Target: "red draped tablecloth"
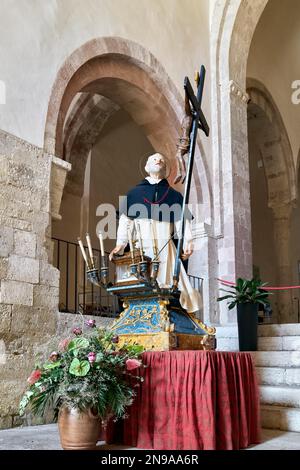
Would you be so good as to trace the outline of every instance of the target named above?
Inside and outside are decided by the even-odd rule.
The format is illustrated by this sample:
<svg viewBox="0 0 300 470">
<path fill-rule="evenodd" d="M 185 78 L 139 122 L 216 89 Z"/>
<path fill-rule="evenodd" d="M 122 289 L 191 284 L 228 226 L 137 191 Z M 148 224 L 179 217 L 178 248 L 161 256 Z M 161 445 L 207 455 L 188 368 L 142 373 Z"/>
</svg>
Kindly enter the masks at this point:
<svg viewBox="0 0 300 470">
<path fill-rule="evenodd" d="M 129 409 L 130 416 L 122 423 L 123 427 L 121 441 L 126 445 L 143 449 L 172 450 L 213 450 L 217 449 L 226 450 L 245 448 L 260 441 L 259 395 L 254 366 L 250 353 L 207 351 L 172 351 L 168 352 L 144 352 L 143 361 L 148 367 L 143 370 L 144 380 L 133 405 Z M 111 435 L 108 441 L 114 440 L 112 431 Z"/>
</svg>

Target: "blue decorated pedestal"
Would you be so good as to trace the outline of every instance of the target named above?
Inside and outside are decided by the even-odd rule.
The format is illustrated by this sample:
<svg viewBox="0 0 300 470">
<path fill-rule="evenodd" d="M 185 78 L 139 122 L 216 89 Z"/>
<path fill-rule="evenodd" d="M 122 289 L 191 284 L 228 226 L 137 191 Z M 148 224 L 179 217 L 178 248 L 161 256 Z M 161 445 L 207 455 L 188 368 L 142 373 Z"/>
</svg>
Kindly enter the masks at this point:
<svg viewBox="0 0 300 470">
<path fill-rule="evenodd" d="M 186 312 L 179 303 L 180 291 L 175 289 L 164 289 L 159 287 L 156 280 L 159 264 L 144 256 L 142 261 L 137 249 L 135 249 L 132 264 L 130 254 L 126 254 L 114 260 L 116 267 L 116 278 L 114 284 L 107 282 L 107 268 L 91 269 L 87 271 L 88 280 L 97 286 L 102 285 L 110 294 L 118 296 L 123 302 L 124 309 L 110 328 L 119 336 L 120 345 L 126 343 L 138 343 L 143 345 L 146 350 L 157 350 L 161 351 L 177 349 L 188 350 L 215 349 L 215 328 L 206 326 L 192 314 Z"/>
<path fill-rule="evenodd" d="M 124 310 L 113 324 L 111 328 L 120 338 L 121 343 L 131 343 L 136 342 L 143 345 L 148 350 L 168 350 L 179 349 L 183 350 L 190 349 L 215 349 L 215 328 L 206 326 L 193 315 L 188 313 L 182 309 L 176 296 L 166 289 L 156 293 L 151 292 L 138 295 L 124 296 L 123 301 Z"/>
</svg>

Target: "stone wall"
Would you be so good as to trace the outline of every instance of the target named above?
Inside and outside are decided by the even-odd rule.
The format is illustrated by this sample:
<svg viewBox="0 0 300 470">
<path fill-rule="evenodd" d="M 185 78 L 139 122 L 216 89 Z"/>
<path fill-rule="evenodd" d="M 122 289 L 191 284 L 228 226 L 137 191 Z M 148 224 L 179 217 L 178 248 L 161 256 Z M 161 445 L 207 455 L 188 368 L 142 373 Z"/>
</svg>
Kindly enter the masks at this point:
<svg viewBox="0 0 300 470">
<path fill-rule="evenodd" d="M 72 329 L 75 327 L 80 327 L 84 329 L 84 321 L 88 319 L 95 319 L 97 328 L 105 328 L 110 326 L 115 319 L 110 317 L 88 316 L 83 316 L 79 314 L 73 314 L 61 312 L 57 312 L 57 336 L 60 340 L 69 337 L 72 333 Z"/>
<path fill-rule="evenodd" d="M 49 262 L 48 258 L 50 251 L 50 180 L 52 159 L 40 149 L 0 130 L 0 300 L 0 428 L 15 426 L 21 423 L 18 413 L 19 400 L 27 384 L 26 380 L 34 365 L 38 353 L 43 351 L 47 343 L 56 331 L 56 315 L 58 303 L 59 273 Z"/>
</svg>

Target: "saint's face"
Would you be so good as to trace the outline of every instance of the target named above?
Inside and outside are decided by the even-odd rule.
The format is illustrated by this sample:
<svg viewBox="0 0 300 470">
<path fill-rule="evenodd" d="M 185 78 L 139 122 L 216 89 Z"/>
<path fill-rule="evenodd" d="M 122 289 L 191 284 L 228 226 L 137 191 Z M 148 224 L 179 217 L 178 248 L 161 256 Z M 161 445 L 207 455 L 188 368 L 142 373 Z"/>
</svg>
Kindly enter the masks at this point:
<svg viewBox="0 0 300 470">
<path fill-rule="evenodd" d="M 158 154 L 156 154 L 148 158 L 147 167 L 149 173 L 165 173 L 166 169 L 166 164 L 165 160 L 163 156 Z"/>
</svg>

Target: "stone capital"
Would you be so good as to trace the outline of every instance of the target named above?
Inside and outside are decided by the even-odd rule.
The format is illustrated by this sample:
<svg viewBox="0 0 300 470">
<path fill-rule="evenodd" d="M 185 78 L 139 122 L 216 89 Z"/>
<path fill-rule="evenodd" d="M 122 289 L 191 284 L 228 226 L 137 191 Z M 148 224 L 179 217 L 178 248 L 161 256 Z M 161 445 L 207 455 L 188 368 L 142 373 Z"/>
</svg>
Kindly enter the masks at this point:
<svg viewBox="0 0 300 470">
<path fill-rule="evenodd" d="M 293 202 L 291 201 L 286 203 L 278 205 L 270 205 L 268 206 L 272 209 L 273 215 L 274 220 L 286 220 L 290 218 L 292 210 L 294 206 Z"/>
<path fill-rule="evenodd" d="M 51 155 L 51 182 L 50 189 L 51 207 L 51 215 L 53 219 L 60 220 L 61 218 L 59 213 L 62 196 L 67 174 L 71 169 L 71 164 L 61 159 Z"/>
<path fill-rule="evenodd" d="M 238 83 L 233 80 L 230 80 L 228 86 L 230 95 L 234 96 L 240 100 L 243 104 L 247 105 L 247 104 L 249 100 L 250 99 L 248 94 L 245 89 L 242 88 Z"/>
<path fill-rule="evenodd" d="M 208 237 L 212 237 L 212 226 L 204 222 L 201 223 L 198 223 L 192 226 L 192 229 L 193 239 L 196 239 Z"/>
</svg>

